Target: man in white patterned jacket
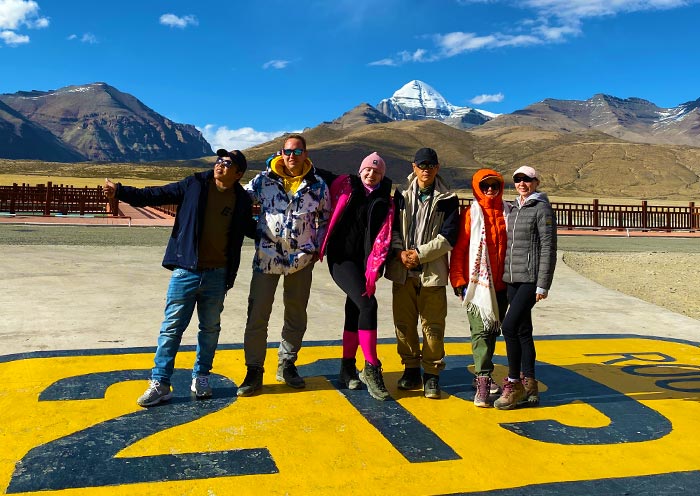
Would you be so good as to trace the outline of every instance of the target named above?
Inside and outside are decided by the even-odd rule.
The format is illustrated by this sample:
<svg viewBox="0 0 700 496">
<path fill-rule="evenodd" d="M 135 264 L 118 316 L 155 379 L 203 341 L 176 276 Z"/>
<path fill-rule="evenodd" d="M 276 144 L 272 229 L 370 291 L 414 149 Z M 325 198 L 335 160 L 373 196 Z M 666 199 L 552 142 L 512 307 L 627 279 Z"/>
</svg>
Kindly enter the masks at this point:
<svg viewBox="0 0 700 496">
<path fill-rule="evenodd" d="M 305 138 L 301 135 L 293 134 L 288 136 L 280 153 L 268 159 L 267 169 L 256 176 L 245 188 L 254 202 L 260 205 L 247 316 L 244 338 L 244 348 L 247 373 L 237 392 L 237 396 L 249 396 L 262 388 L 269 319 L 279 278 L 283 277 L 284 321 L 278 355 L 277 380 L 297 389 L 305 387 L 305 381 L 298 373 L 295 363 L 307 325 L 307 307 L 312 279 L 312 271 L 324 238 L 330 211 L 329 188 L 317 173 L 308 157 Z"/>
</svg>

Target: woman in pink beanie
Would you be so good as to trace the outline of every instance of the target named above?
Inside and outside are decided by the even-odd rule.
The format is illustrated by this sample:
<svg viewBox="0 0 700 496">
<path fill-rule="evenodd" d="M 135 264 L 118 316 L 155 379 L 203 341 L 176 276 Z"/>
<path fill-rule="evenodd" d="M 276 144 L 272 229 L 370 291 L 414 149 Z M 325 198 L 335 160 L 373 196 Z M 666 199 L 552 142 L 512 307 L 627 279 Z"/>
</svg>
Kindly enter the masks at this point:
<svg viewBox="0 0 700 496">
<path fill-rule="evenodd" d="M 390 397 L 383 380 L 381 364 L 377 354 L 377 301 L 374 295 L 377 279 L 381 275 L 391 242 L 391 229 L 393 218 L 393 203 L 391 199 L 392 181 L 385 177 L 386 165 L 381 157 L 374 151 L 361 162 L 359 176 L 345 175 L 337 177 L 331 184 L 332 215 L 321 251 L 321 259 L 326 253 L 330 272 L 335 282 L 346 294 L 344 331 L 343 336 L 343 355 L 339 377 L 342 385 L 350 389 L 359 389 L 362 383 L 366 384 L 369 393 L 374 399 L 385 400 Z M 356 355 L 358 347 L 362 348 L 365 359 L 365 365 L 359 376 L 356 368 Z"/>
</svg>

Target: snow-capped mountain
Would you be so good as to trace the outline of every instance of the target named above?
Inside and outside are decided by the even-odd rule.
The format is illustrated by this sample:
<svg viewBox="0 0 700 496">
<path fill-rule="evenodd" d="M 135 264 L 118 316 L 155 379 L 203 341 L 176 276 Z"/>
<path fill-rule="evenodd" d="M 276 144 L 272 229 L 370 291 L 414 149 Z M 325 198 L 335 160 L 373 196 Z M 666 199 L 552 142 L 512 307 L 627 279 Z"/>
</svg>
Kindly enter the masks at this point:
<svg viewBox="0 0 700 496">
<path fill-rule="evenodd" d="M 528 126 L 557 131 L 579 131 L 594 129 L 628 141 L 661 144 L 675 144 L 700 146 L 700 99 L 682 104 L 672 108 L 662 108 L 649 101 L 634 97 L 625 99 L 603 94 L 597 94 L 587 100 L 562 100 L 549 98 L 509 114 L 504 114 L 486 124 L 485 129 L 512 126 Z"/>
<path fill-rule="evenodd" d="M 451 104 L 437 91 L 431 86 L 424 82 L 417 80 L 412 80 L 394 93 L 391 98 L 381 100 L 376 108 L 384 114 L 394 120 L 419 120 L 432 119 L 439 120 L 453 127 L 464 129 L 480 125 L 494 118 L 497 114 L 469 107 L 459 107 Z"/>
</svg>

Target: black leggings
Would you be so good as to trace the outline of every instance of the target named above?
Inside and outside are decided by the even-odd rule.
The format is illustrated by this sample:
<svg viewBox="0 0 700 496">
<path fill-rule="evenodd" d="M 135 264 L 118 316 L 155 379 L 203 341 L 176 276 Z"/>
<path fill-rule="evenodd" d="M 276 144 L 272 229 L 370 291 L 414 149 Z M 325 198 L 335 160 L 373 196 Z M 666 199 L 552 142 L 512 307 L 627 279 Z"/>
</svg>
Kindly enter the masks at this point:
<svg viewBox="0 0 700 496">
<path fill-rule="evenodd" d="M 521 371 L 527 377 L 535 378 L 535 366 L 536 354 L 533 337 L 533 328 L 531 311 L 536 301 L 536 285 L 532 283 L 507 284 L 507 293 L 509 305 L 506 315 L 502 323 L 502 332 L 505 341 L 509 368 L 508 375 L 511 379 L 519 379 Z"/>
<path fill-rule="evenodd" d="M 329 263 L 329 270 L 334 281 L 346 293 L 344 331 L 357 332 L 358 329 L 371 330 L 377 330 L 377 301 L 375 297 L 362 296 L 366 292 L 364 270 L 357 262 L 346 261 L 339 263 Z"/>
</svg>

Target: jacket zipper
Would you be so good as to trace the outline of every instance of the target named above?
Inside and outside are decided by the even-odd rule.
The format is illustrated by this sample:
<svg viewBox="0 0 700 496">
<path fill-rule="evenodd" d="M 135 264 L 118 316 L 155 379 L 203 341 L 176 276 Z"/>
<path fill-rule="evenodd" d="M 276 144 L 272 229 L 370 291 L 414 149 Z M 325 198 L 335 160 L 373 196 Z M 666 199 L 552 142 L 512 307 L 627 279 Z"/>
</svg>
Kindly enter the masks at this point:
<svg viewBox="0 0 700 496">
<path fill-rule="evenodd" d="M 516 212 L 516 216 L 513 223 L 513 240 L 512 238 L 510 249 L 511 247 L 511 256 L 509 260 L 509 268 L 510 282 L 513 283 L 513 277 L 512 264 L 514 248 L 515 236 L 515 231 L 520 210 L 520 206 Z"/>
</svg>

